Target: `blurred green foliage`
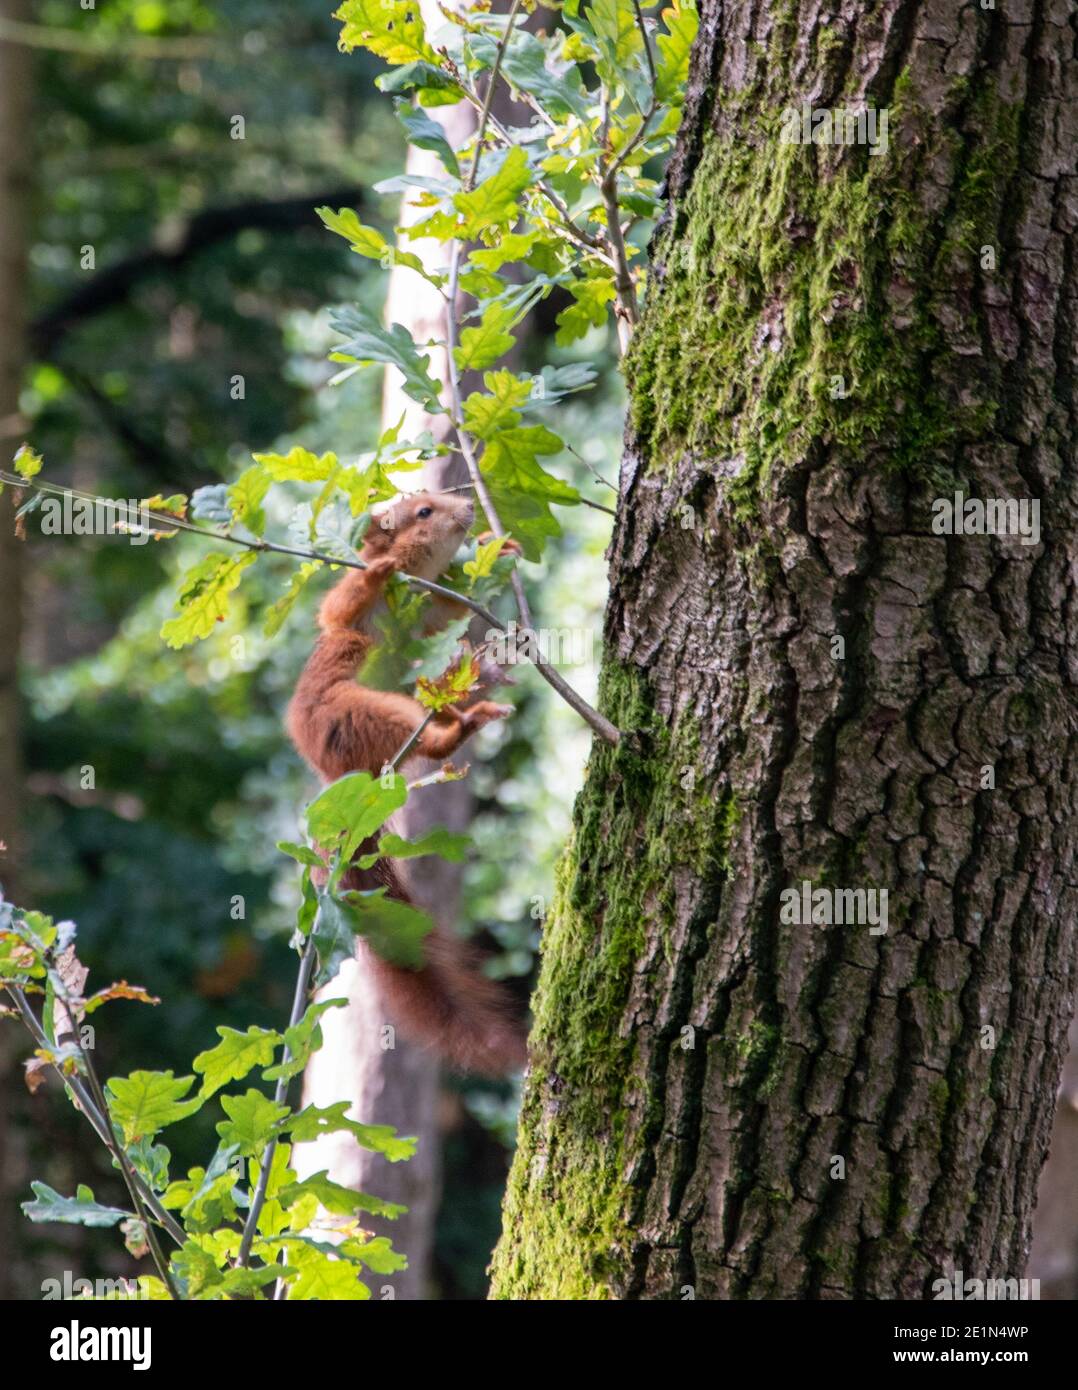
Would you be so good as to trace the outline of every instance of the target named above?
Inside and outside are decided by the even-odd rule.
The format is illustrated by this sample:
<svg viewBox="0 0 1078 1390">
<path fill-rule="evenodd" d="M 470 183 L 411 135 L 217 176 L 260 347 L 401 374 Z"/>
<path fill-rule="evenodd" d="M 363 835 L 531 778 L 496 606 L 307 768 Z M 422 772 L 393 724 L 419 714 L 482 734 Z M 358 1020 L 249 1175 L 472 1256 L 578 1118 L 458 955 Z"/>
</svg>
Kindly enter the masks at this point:
<svg viewBox="0 0 1078 1390">
<path fill-rule="evenodd" d="M 254 449 L 372 447 L 379 413 L 377 377 L 361 373 L 330 391 L 328 304 L 356 300 L 378 313 L 385 280 L 320 226 L 314 204 L 363 205 L 364 218 L 389 233 L 398 197 L 378 198 L 371 186 L 400 167 L 405 135 L 373 83 L 374 59 L 339 54 L 327 0 L 295 0 L 286 8 L 248 0 L 113 0 L 93 11 L 45 0 L 37 6 L 35 168 L 30 285 L 31 353 L 21 405 L 53 479 L 117 497 L 149 496 L 232 478 Z M 285 947 L 296 900 L 295 873 L 272 846 L 295 836 L 299 810 L 315 788 L 283 737 L 280 714 L 310 643 L 310 626 L 293 619 L 271 646 L 246 618 L 248 606 L 276 598 L 293 568 L 288 562 L 251 578 L 223 630 L 195 648 L 170 652 L 157 635 L 172 606 L 176 575 L 202 553 L 197 542 L 135 547 L 118 538 L 43 538 L 30 531 L 24 725 L 31 855 L 19 896 L 57 917 L 75 916 L 92 987 L 124 977 L 163 997 L 159 1008 L 114 1003 L 97 1030 L 102 1073 L 184 1066 L 222 1024 L 279 1026 L 287 1013 L 295 964 Z M 487 734 L 472 774 L 479 801 L 477 852 L 466 870 L 466 929 L 499 948 L 498 972 L 527 982 L 539 934 L 535 900 L 545 904 L 591 736 L 526 668 L 514 719 Z M 495 1236 L 512 1110 L 508 1089 L 467 1082 L 449 1147 L 437 1269 L 443 1297 L 480 1297 Z M 609 517 L 580 507 L 565 535 L 528 574 L 538 624 L 594 629 L 594 665 L 568 673 L 585 696 L 593 696 Z M 26 1147 L 26 1170 L 62 1192 L 85 1180 L 107 1201 L 117 1178 L 66 1105 L 28 1096 L 17 1076 L 5 1082 Z M 604 369 L 601 390 L 560 408 L 559 432 L 613 481 L 621 432 L 621 399 L 605 328 L 567 350 L 553 348 L 555 301 L 543 321 L 551 340 L 525 343 L 524 369 L 583 359 Z M 14 1262 L 31 1297 L 45 1256 L 91 1277 L 118 1272 L 106 1234 L 28 1226 Z M 195 1118 L 178 1169 L 212 1146 Z M 586 496 L 612 501 L 582 465 L 573 480 Z M 85 50 L 48 46 L 47 33 L 83 36 Z M 183 38 L 183 57 L 145 46 Z M 229 138 L 233 116 L 243 115 L 245 139 Z M 80 269 L 85 247 L 93 247 L 95 270 Z M 229 392 L 235 376 L 245 379 L 242 400 Z"/>
</svg>

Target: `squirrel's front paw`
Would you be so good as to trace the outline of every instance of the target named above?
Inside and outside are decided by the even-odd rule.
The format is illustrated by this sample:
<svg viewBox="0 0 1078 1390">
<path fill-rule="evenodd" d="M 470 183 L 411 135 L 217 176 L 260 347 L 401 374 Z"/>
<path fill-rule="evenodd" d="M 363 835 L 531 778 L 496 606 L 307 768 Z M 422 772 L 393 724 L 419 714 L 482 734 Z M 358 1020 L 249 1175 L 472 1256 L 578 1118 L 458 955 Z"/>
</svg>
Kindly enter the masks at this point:
<svg viewBox="0 0 1078 1390">
<path fill-rule="evenodd" d="M 489 701 L 481 701 L 466 711 L 464 721 L 469 728 L 477 730 L 490 722 L 507 717 L 513 713 L 514 706 L 506 704 L 499 704 Z"/>
<path fill-rule="evenodd" d="M 397 570 L 397 560 L 391 556 L 382 556 L 366 563 L 366 573 L 372 580 L 379 581 L 385 580 Z"/>
<path fill-rule="evenodd" d="M 522 549 L 520 543 L 512 538 L 505 538 L 502 545 L 499 555 L 507 555 L 522 556 Z M 494 532 L 488 531 L 481 534 L 477 538 L 478 544 L 485 544 L 494 539 Z"/>
</svg>

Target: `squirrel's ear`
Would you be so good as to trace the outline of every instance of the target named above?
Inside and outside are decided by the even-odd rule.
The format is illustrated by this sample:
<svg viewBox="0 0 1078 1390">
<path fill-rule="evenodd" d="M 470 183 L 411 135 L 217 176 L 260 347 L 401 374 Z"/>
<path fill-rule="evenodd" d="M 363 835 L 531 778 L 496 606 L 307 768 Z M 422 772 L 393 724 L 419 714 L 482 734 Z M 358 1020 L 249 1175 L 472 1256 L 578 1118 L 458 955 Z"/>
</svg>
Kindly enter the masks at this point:
<svg viewBox="0 0 1078 1390">
<path fill-rule="evenodd" d="M 374 505 L 368 514 L 357 522 L 354 543 L 358 549 L 362 544 L 372 548 L 385 548 L 391 541 L 393 536 L 392 519 L 392 501 L 382 501 Z"/>
</svg>

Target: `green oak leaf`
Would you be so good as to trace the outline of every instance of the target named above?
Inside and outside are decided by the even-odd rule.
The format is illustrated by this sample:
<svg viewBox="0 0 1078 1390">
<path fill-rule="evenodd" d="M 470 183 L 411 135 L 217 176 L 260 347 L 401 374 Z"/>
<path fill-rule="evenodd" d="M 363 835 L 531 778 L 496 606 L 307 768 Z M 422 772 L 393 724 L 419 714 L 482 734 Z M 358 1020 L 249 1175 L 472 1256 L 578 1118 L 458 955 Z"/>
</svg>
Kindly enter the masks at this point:
<svg viewBox="0 0 1078 1390">
<path fill-rule="evenodd" d="M 563 366 L 544 366 L 532 382 L 532 387 L 528 400 L 520 409 L 531 411 L 556 403 L 568 395 L 592 387 L 598 374 L 589 363 L 568 363 Z"/>
<path fill-rule="evenodd" d="M 126 1142 L 133 1142 L 146 1137 L 151 1137 L 163 1128 L 197 1112 L 206 1098 L 200 1095 L 192 1099 L 183 1099 L 195 1079 L 194 1075 L 176 1078 L 171 1070 L 161 1072 L 137 1071 L 126 1077 L 111 1078 L 107 1084 L 108 1101 L 112 1119 L 120 1125 Z"/>
<path fill-rule="evenodd" d="M 347 1131 L 365 1148 L 382 1154 L 391 1162 L 406 1160 L 414 1155 L 417 1139 L 398 1136 L 392 1126 L 364 1124 L 348 1118 L 345 1113 L 350 1102 L 340 1101 L 329 1107 L 306 1106 L 284 1128 L 289 1131 L 293 1143 L 308 1142 L 324 1134 Z"/>
<path fill-rule="evenodd" d="M 550 503 L 569 505 L 579 502 L 580 495 L 576 488 L 546 472 L 538 461 L 538 456 L 559 453 L 563 446 L 559 438 L 543 426 L 523 426 L 501 430 L 488 443 L 479 464 L 493 504 L 505 529 L 518 540 L 527 559 L 538 560 L 547 535 L 560 535 L 560 528 L 550 511 Z"/>
<path fill-rule="evenodd" d="M 464 400 L 464 422 L 468 431 L 477 438 L 487 440 L 501 429 L 518 424 L 520 420 L 519 410 L 531 397 L 534 387 L 532 379 L 519 377 L 505 369 L 484 374 L 484 386 L 488 394 L 474 392 Z"/>
<path fill-rule="evenodd" d="M 423 106 L 431 107 L 455 103 L 465 97 L 462 89 L 447 72 L 424 61 L 412 61 L 379 76 L 375 81 L 376 87 L 384 93 L 394 94 L 413 90 Z"/>
<path fill-rule="evenodd" d="M 381 857 L 408 858 L 436 854 L 451 862 L 462 862 L 472 842 L 470 835 L 452 832 L 440 826 L 432 828 L 417 841 L 409 841 L 392 832 L 382 836 L 379 840 L 376 852 L 360 857 L 358 864 L 367 869 Z M 500 546 L 502 538 L 497 538 Z"/>
<path fill-rule="evenodd" d="M 178 649 L 209 636 L 227 613 L 228 595 L 239 586 L 244 569 L 256 560 L 253 550 L 238 554 L 211 552 L 183 575 L 177 603 L 180 615 L 165 622 L 161 629 L 161 637 L 171 648 Z"/>
<path fill-rule="evenodd" d="M 557 316 L 558 330 L 555 341 L 560 346 L 565 346 L 584 336 L 590 327 L 601 327 L 607 322 L 607 306 L 615 299 L 616 293 L 612 277 L 607 273 L 599 273 L 570 281 L 567 287 L 575 302 L 561 311 Z"/>
<path fill-rule="evenodd" d="M 257 453 L 252 456 L 274 482 L 324 482 L 336 474 L 339 465 L 336 454 L 331 452 L 318 456 L 300 446 L 294 446 L 287 455 L 272 453 Z"/>
<path fill-rule="evenodd" d="M 490 541 L 477 546 L 475 559 L 463 562 L 463 570 L 473 586 L 479 581 L 487 578 L 493 574 L 498 560 L 501 556 L 503 547 L 508 537 L 496 537 Z"/>
<path fill-rule="evenodd" d="M 212 1254 L 196 1239 L 188 1239 L 180 1249 L 174 1252 L 171 1258 L 172 1272 L 180 1279 L 188 1297 L 195 1298 L 210 1296 L 219 1290 L 223 1280 L 223 1275 L 219 1266 L 224 1261 Z"/>
<path fill-rule="evenodd" d="M 294 1266 L 274 1263 L 260 1266 L 238 1266 L 225 1270 L 215 1287 L 215 1292 L 223 1296 L 233 1296 L 239 1298 L 256 1298 L 261 1296 L 261 1291 L 279 1278 L 288 1278 L 297 1272 Z"/>
<path fill-rule="evenodd" d="M 90 1227 L 110 1227 L 122 1220 L 130 1218 L 131 1213 L 119 1208 L 103 1206 L 95 1201 L 92 1190 L 84 1184 L 78 1185 L 75 1197 L 63 1197 L 45 1183 L 35 1181 L 30 1184 L 37 1200 L 21 1203 L 21 1210 L 32 1222 L 56 1222 L 84 1225 Z"/>
<path fill-rule="evenodd" d="M 44 464 L 43 457 L 24 442 L 14 454 L 13 462 L 16 473 L 21 477 L 29 481 L 39 474 Z"/>
<path fill-rule="evenodd" d="M 682 105 L 688 77 L 690 51 L 696 36 L 699 20 L 694 0 L 673 0 L 671 7 L 663 10 L 660 14 L 668 32 L 657 35 L 659 57 L 656 66 L 656 95 L 660 101 L 674 105 Z"/>
<path fill-rule="evenodd" d="M 322 1047 L 322 1035 L 319 1023 L 320 1018 L 328 1009 L 346 1006 L 347 1000 L 338 998 L 322 1001 L 309 1005 L 304 1015 L 297 1024 L 286 1029 L 283 1039 L 291 1060 L 276 1064 L 263 1072 L 263 1080 L 274 1081 L 290 1078 L 303 1070 L 312 1053 Z"/>
<path fill-rule="evenodd" d="M 167 1146 L 155 1144 L 149 1139 L 143 1139 L 127 1146 L 128 1155 L 134 1167 L 156 1192 L 163 1189 L 168 1183 L 171 1154 Z"/>
<path fill-rule="evenodd" d="M 579 68 L 573 63 L 560 63 L 549 48 L 532 33 L 518 29 L 513 34 L 502 60 L 502 71 L 513 86 L 535 98 L 539 105 L 552 116 L 562 118 L 571 114 L 584 121 L 588 117 L 589 99 L 582 82 Z M 474 35 L 471 40 L 472 51 L 490 68 L 495 61 L 500 42 L 491 35 Z"/>
<path fill-rule="evenodd" d="M 354 1265 L 335 1253 L 331 1255 L 304 1245 L 290 1247 L 288 1257 L 292 1267 L 298 1271 L 294 1279 L 289 1282 L 286 1296 L 287 1300 L 354 1301 L 370 1299 L 370 1290 L 361 1280 Z"/>
<path fill-rule="evenodd" d="M 345 961 L 353 959 L 355 952 L 356 925 L 354 915 L 332 894 L 319 892 L 318 897 L 318 910 L 312 928 L 317 960 L 314 976 L 315 988 L 322 986 L 335 978 Z"/>
<path fill-rule="evenodd" d="M 311 840 L 327 849 L 340 849 L 343 862 L 349 862 L 362 840 L 373 834 L 393 812 L 403 805 L 407 796 L 406 780 L 397 773 L 382 780 L 362 771 L 348 774 L 329 785 L 306 808 L 307 825 Z"/>
<path fill-rule="evenodd" d="M 416 0 L 346 0 L 332 16 L 343 23 L 338 46 L 347 51 L 362 46 L 392 64 L 420 62 L 438 65 L 438 55 L 426 39 L 425 28 Z"/>
<path fill-rule="evenodd" d="M 446 136 L 445 129 L 422 110 L 399 98 L 394 104 L 398 119 L 404 128 L 410 144 L 437 154 L 448 171 L 456 177 L 460 174 L 458 159 Z"/>
<path fill-rule="evenodd" d="M 632 0 L 591 0 L 587 13 L 590 24 L 603 57 L 597 65 L 600 77 L 611 86 L 621 82 L 632 60 L 643 53 L 643 41 Z"/>
<path fill-rule="evenodd" d="M 309 846 L 286 841 L 279 841 L 275 846 L 298 862 L 314 868 L 325 868 L 324 860 Z"/>
<path fill-rule="evenodd" d="M 331 360 L 353 362 L 361 364 L 380 363 L 395 367 L 402 375 L 404 393 L 433 413 L 441 413 L 444 409 L 439 399 L 439 384 L 429 374 L 430 358 L 420 354 L 409 332 L 398 323 L 387 328 L 371 313 L 357 304 L 338 310 L 331 318 L 332 328 L 346 336 L 346 340 L 331 355 Z"/>
<path fill-rule="evenodd" d="M 336 1183 L 328 1178 L 325 1170 L 299 1181 L 293 1181 L 279 1191 L 276 1195 L 282 1206 L 287 1208 L 307 1195 L 313 1195 L 326 1210 L 336 1214 L 352 1216 L 361 1211 L 394 1220 L 405 1211 L 405 1207 L 362 1193 Z"/>
<path fill-rule="evenodd" d="M 500 237 L 493 247 L 473 249 L 468 261 L 486 271 L 497 272 L 507 263 L 524 260 L 531 252 L 542 234 L 536 232 L 509 232 Z"/>
<path fill-rule="evenodd" d="M 447 277 L 430 274 L 418 255 L 402 250 L 385 239 L 377 230 L 362 223 L 354 210 L 343 208 L 336 212 L 326 206 L 315 209 L 317 214 L 327 228 L 346 239 L 354 252 L 366 258 L 379 262 L 383 267 L 398 266 L 412 269 L 436 286 L 440 286 Z"/>
<path fill-rule="evenodd" d="M 266 1066 L 272 1062 L 276 1046 L 282 1041 L 280 1033 L 251 1025 L 244 1034 L 228 1026 L 219 1026 L 216 1030 L 221 1041 L 218 1045 L 197 1055 L 192 1064 L 194 1071 L 204 1076 L 199 1096 L 204 1099 L 208 1098 L 222 1087 L 249 1074 L 257 1066 Z"/>
<path fill-rule="evenodd" d="M 257 536 L 263 536 L 266 518 L 262 503 L 272 482 L 270 474 L 258 464 L 246 469 L 228 490 L 228 499 L 233 521 L 242 523 Z"/>
<path fill-rule="evenodd" d="M 334 901 L 344 914 L 352 932 L 365 938 L 378 956 L 397 964 L 416 969 L 423 964 L 423 941 L 434 925 L 427 915 L 411 905 L 386 896 L 385 887 L 372 890 L 349 890 Z"/>
<path fill-rule="evenodd" d="M 454 348 L 454 358 L 459 371 L 479 370 L 489 366 L 508 351 L 516 340 L 507 330 L 519 316 L 513 305 L 495 301 L 484 309 L 478 327 L 463 328 L 460 337 L 460 345 Z"/>
<path fill-rule="evenodd" d="M 518 195 L 533 182 L 533 174 L 529 168 L 526 154 L 520 146 L 514 145 L 507 152 L 494 172 L 472 190 L 454 195 L 453 204 L 464 221 L 457 234 L 464 240 L 476 240 L 495 229 L 509 227 L 519 216 Z"/>
<path fill-rule="evenodd" d="M 394 1250 L 388 1237 L 380 1236 L 368 1240 L 350 1239 L 340 1243 L 339 1252 L 354 1261 L 362 1262 L 375 1273 L 390 1274 L 407 1268 L 408 1262 L 406 1256 Z"/>
<path fill-rule="evenodd" d="M 189 1170 L 186 1180 L 179 1180 L 171 1184 L 162 1197 L 162 1204 L 168 1209 L 179 1209 L 186 1228 L 192 1232 L 205 1233 L 224 1223 L 235 1219 L 237 1212 L 235 1193 L 238 1176 L 233 1166 L 238 1153 L 238 1145 L 232 1144 L 218 1148 L 208 1170 L 197 1167 Z"/>
<path fill-rule="evenodd" d="M 279 1123 L 290 1114 L 288 1105 L 280 1105 L 253 1088 L 247 1090 L 243 1096 L 223 1096 L 220 1103 L 229 1119 L 217 1123 L 216 1129 L 223 1143 L 230 1146 L 235 1145 L 239 1153 L 246 1157 L 259 1157 L 271 1138 L 277 1137 Z"/>
<path fill-rule="evenodd" d="M 263 627 L 264 636 L 273 637 L 280 631 L 293 607 L 310 579 L 325 567 L 320 562 L 312 561 L 305 563 L 291 575 L 285 592 L 266 611 Z"/>
</svg>

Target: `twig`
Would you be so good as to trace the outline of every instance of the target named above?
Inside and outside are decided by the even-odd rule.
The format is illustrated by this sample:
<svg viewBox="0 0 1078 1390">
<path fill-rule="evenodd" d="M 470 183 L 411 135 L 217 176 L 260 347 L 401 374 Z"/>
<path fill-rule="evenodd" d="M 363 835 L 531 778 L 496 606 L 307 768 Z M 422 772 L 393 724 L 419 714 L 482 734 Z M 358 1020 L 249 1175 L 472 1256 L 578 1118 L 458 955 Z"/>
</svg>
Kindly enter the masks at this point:
<svg viewBox="0 0 1078 1390">
<path fill-rule="evenodd" d="M 618 489 L 601 475 L 595 466 L 590 463 L 577 449 L 570 445 L 566 445 L 567 450 L 572 454 L 590 471 L 597 482 L 614 492 L 617 493 Z"/>
<path fill-rule="evenodd" d="M 247 1265 L 261 1212 L 265 1202 L 272 1162 L 278 1140 L 275 1135 L 267 1144 L 261 1162 L 258 1179 L 244 1226 L 236 1264 L 241 1267 Z M 306 1011 L 308 990 L 316 952 L 315 942 L 319 923 L 317 913 L 301 956 L 288 1028 L 296 1027 Z M 287 1074 L 287 1068 L 292 1059 L 291 1050 L 286 1042 L 283 1053 L 282 1067 L 286 1074 L 280 1077 L 275 1088 L 275 1104 L 279 1107 L 285 1105 L 290 1079 Z"/>
<path fill-rule="evenodd" d="M 428 710 L 422 721 L 416 727 L 401 746 L 388 766 L 392 770 L 396 770 L 404 759 L 416 744 L 435 715 L 436 711 L 432 708 Z"/>
<path fill-rule="evenodd" d="M 115 1138 L 106 1095 L 101 1085 L 88 1051 L 83 1043 L 77 1020 L 60 973 L 54 969 L 51 973 L 53 986 L 67 1015 L 73 1037 L 83 1061 L 90 1087 L 104 1124 L 107 1137 L 105 1141 L 120 1170 L 134 1205 L 136 1214 L 143 1227 L 155 1266 L 173 1301 L 182 1301 L 158 1242 L 156 1234 L 143 1206 L 136 1180 L 137 1176 L 124 1147 Z"/>
<path fill-rule="evenodd" d="M 638 27 L 641 32 L 651 87 L 651 99 L 648 109 L 641 117 L 641 124 L 636 133 L 619 154 L 608 173 L 610 177 L 614 177 L 643 139 L 652 120 L 659 110 L 660 104 L 657 91 L 657 75 L 651 41 L 638 0 L 632 0 Z"/>
<path fill-rule="evenodd" d="M 581 495 L 579 499 L 582 505 L 595 509 L 616 517 L 617 513 L 614 509 L 596 501 L 588 498 Z"/>
<path fill-rule="evenodd" d="M 62 1083 L 72 1091 L 88 1121 L 104 1144 L 109 1145 L 108 1136 L 111 1132 L 93 1100 L 77 1077 L 66 1076 L 53 1064 Z M 186 1239 L 185 1232 L 161 1204 L 144 1179 L 136 1172 L 134 1177 L 146 1206 L 152 1211 L 157 1221 L 179 1245 L 183 1245 Z M 45 1051 L 52 1051 L 52 1045 L 41 1028 L 22 991 L 9 983 L 6 988 L 15 1002 L 24 1023 L 38 1047 Z"/>
<path fill-rule="evenodd" d="M 230 46 L 225 48 L 208 39 L 193 37 L 157 37 L 145 35 L 123 35 L 112 32 L 96 33 L 2 18 L 0 22 L 0 41 L 22 44 L 28 47 L 113 58 L 118 56 L 156 61 L 186 62 L 201 59 L 214 59 L 233 62 L 242 55 L 242 50 Z"/>
<path fill-rule="evenodd" d="M 209 527 L 199 526 L 169 514 L 147 509 L 150 519 L 165 530 L 180 530 L 257 552 L 277 553 L 330 566 L 340 566 L 364 570 L 368 566 L 360 559 L 350 559 L 317 551 L 290 547 L 260 539 L 247 539 Z M 618 744 L 620 733 L 616 727 L 573 690 L 550 663 L 537 651 L 528 657 L 539 673 L 600 737 L 612 744 Z M 485 621 L 498 632 L 505 633 L 506 625 L 491 609 L 449 587 L 418 576 L 400 573 L 398 577 L 413 586 L 460 604 Z M 111 507 L 117 511 L 129 511 L 126 504 L 83 491 L 40 482 L 0 470 L 0 482 L 60 496 L 69 495 Z M 142 519 L 140 509 L 135 514 L 135 521 Z M 513 575 L 519 585 L 519 576 Z"/>
<path fill-rule="evenodd" d="M 565 204 L 545 180 L 539 178 L 536 185 L 556 210 L 564 228 L 574 240 L 608 264 L 612 264 L 604 249 L 601 239 L 582 228 L 573 220 Z M 488 114 L 487 126 L 509 147 L 516 143 L 510 133 L 493 114 Z M 464 82 L 457 79 L 467 100 L 480 112 L 485 101 Z"/>
<path fill-rule="evenodd" d="M 608 239 L 616 266 L 614 284 L 617 301 L 615 313 L 621 356 L 627 352 L 635 328 L 640 319 L 634 281 L 620 219 L 620 209 L 617 197 L 616 169 L 610 169 L 601 177 L 600 188 L 606 213 Z"/>
<path fill-rule="evenodd" d="M 636 18 L 641 34 L 650 78 L 651 98 L 647 111 L 641 113 L 641 123 L 635 135 L 609 164 L 601 164 L 599 187 L 606 215 L 607 239 L 615 264 L 616 319 L 620 351 L 623 357 L 627 351 L 635 328 L 639 321 L 639 307 L 623 229 L 617 193 L 617 177 L 620 170 L 644 138 L 651 121 L 659 108 L 656 71 L 650 39 L 638 0 L 632 0 Z M 609 136 L 610 104 L 604 88 L 602 103 L 602 126 L 600 142 L 605 149 Z"/>
<path fill-rule="evenodd" d="M 457 237 L 452 244 L 447 295 L 447 375 L 452 401 L 452 416 L 454 428 L 473 484 L 494 534 L 501 539 L 506 533 L 481 473 L 472 440 L 464 428 L 460 380 L 455 358 L 458 332 L 457 304 L 462 243 Z M 474 187 L 482 144 L 486 131 L 494 91 L 522 0 L 513 0 L 498 47 L 478 125 L 471 164 L 464 183 L 465 192 Z M 522 621 L 527 628 L 533 627 L 530 608 L 519 574 L 514 568 L 511 581 Z"/>
<path fill-rule="evenodd" d="M 274 1136 L 267 1145 L 259 1173 L 259 1178 L 245 1225 L 236 1263 L 242 1267 L 247 1262 L 256 1232 L 258 1219 L 265 1201 L 273 1155 L 278 1141 Z M 303 1017 L 314 959 L 318 917 L 317 913 L 301 958 L 289 1024 L 289 1028 L 294 1028 Z M 395 772 L 434 715 L 430 709 L 425 717 L 397 752 L 388 767 Z M 285 1104 L 291 1078 L 284 1074 L 278 1081 L 275 1091 L 275 1104 L 280 1107 Z M 291 1052 L 286 1043 L 281 1067 L 286 1068 L 291 1059 Z M 273 1299 L 280 1300 L 284 1287 L 282 1281 L 278 1279 Z"/>
</svg>

